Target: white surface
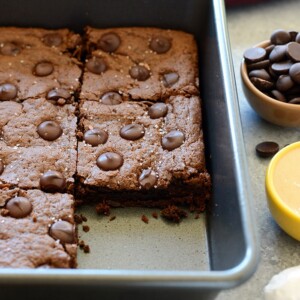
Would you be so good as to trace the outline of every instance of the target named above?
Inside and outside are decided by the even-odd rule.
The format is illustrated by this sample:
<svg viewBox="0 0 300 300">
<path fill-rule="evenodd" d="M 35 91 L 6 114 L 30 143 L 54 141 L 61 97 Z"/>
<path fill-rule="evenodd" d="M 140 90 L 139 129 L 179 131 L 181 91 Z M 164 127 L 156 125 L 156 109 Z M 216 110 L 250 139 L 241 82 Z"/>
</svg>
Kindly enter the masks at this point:
<svg viewBox="0 0 300 300">
<path fill-rule="evenodd" d="M 287 236 L 276 224 L 272 218 L 268 209 L 267 204 L 264 186 L 264 181 L 266 169 L 270 160 L 258 158 L 255 154 L 255 147 L 259 142 L 270 140 L 279 143 L 281 148 L 287 144 L 300 140 L 300 128 L 290 129 L 277 126 L 268 123 L 260 119 L 248 104 L 241 88 L 241 80 L 239 72 L 240 64 L 244 51 L 261 41 L 268 39 L 273 30 L 280 28 L 289 30 L 292 29 L 300 31 L 300 1 L 296 0 L 284 1 L 273 1 L 269 0 L 262 4 L 258 4 L 254 6 L 244 6 L 240 8 L 235 8 L 227 11 L 227 18 L 230 36 L 238 93 L 245 145 L 248 159 L 249 170 L 253 191 L 254 199 L 254 207 L 260 240 L 261 260 L 257 271 L 252 278 L 242 285 L 234 289 L 222 292 L 217 298 L 217 300 L 257 300 L 264 299 L 264 294 L 263 290 L 273 276 L 283 270 L 300 264 L 300 243 Z"/>
</svg>

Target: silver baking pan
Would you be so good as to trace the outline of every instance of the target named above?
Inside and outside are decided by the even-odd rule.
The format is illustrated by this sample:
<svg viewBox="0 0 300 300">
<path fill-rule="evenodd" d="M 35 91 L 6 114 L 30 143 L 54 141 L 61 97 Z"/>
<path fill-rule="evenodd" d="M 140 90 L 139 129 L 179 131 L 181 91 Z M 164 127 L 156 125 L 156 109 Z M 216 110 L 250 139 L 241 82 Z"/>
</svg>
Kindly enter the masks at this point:
<svg viewBox="0 0 300 300">
<path fill-rule="evenodd" d="M 224 10 L 224 3 L 220 0 L 112 0 L 108 1 L 92 0 L 85 1 L 57 0 L 46 1 L 36 0 L 1 1 L 0 26 L 34 26 L 50 28 L 68 27 L 80 32 L 85 25 L 100 27 L 131 26 L 154 26 L 164 28 L 180 29 L 195 34 L 199 47 L 200 90 L 203 101 L 203 111 L 207 164 L 212 177 L 213 193 L 210 205 L 206 213 L 195 219 L 193 214 L 179 224 L 171 224 L 151 217 L 152 209 L 116 209 L 111 213 L 117 217 L 113 222 L 107 217 L 97 215 L 92 207 L 84 207 L 81 212 L 88 218 L 87 224 L 92 229 L 87 233 L 79 232 L 81 237 L 91 247 L 91 253 L 87 254 L 79 251 L 77 270 L 45 269 L 0 269 L 0 299 L 61 299 L 213 299 L 223 289 L 232 288 L 246 281 L 255 271 L 258 261 L 258 248 L 255 231 L 255 224 L 251 212 L 251 189 L 248 178 L 238 105 Z M 149 217 L 149 225 L 140 221 L 143 214 Z"/>
</svg>

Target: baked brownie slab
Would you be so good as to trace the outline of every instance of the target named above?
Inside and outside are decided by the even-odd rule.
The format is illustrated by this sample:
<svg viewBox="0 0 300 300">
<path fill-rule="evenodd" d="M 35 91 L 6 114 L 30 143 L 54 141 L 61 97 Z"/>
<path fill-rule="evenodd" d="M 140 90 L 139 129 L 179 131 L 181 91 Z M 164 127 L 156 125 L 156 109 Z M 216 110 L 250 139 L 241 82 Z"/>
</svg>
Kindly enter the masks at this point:
<svg viewBox="0 0 300 300">
<path fill-rule="evenodd" d="M 67 147 L 71 149 L 76 149 L 77 143 L 76 137 L 77 119 L 75 115 L 76 106 L 67 104 L 60 106 L 54 105 L 44 98 L 39 98 L 37 99 L 28 99 L 21 103 L 10 101 L 0 102 L 0 122 L 1 140 L 8 146 L 15 146 L 17 145 L 21 147 L 38 146 L 54 146 Z"/>
<path fill-rule="evenodd" d="M 88 27 L 86 30 L 88 55 L 85 67 L 83 83 L 80 98 L 99 101 L 104 94 L 112 91 L 117 92 L 122 95 L 125 99 L 145 99 L 154 100 L 165 99 L 172 95 L 189 95 L 198 94 L 198 80 L 197 49 L 195 41 L 192 35 L 179 31 L 158 29 L 156 28 L 127 28 L 97 29 Z"/>
<path fill-rule="evenodd" d="M 83 140 L 78 143 L 78 152 L 77 173 L 79 185 L 78 196 L 86 200 L 93 200 L 117 201 L 120 205 L 163 206 L 173 203 L 189 204 L 201 208 L 208 197 L 210 188 L 210 178 L 205 167 L 203 136 L 202 137 L 200 102 L 199 98 L 195 96 L 188 99 L 179 95 L 166 100 L 165 104 L 161 102 L 154 104 L 146 101 L 132 102 L 123 102 L 117 105 L 106 105 L 102 103 L 90 101 L 84 101 L 80 108 L 80 116 L 81 136 Z"/>
<path fill-rule="evenodd" d="M 56 267 L 63 268 L 76 266 L 76 235 L 73 214 L 74 216 L 74 200 L 72 196 L 68 194 L 61 194 L 57 193 L 53 194 L 45 193 L 39 190 L 28 190 L 26 191 L 15 188 L 10 190 L 3 187 L 0 191 L 1 204 L 0 202 L 0 251 L 3 254 L 0 259 L 0 267 L 27 267 L 31 268 L 42 267 Z"/>
<path fill-rule="evenodd" d="M 41 188 L 47 191 L 58 191 L 62 192 L 67 191 L 72 191 L 74 186 L 74 176 L 76 169 L 76 161 L 77 153 L 75 149 L 71 149 L 67 147 L 40 146 L 24 147 L 20 147 L 16 146 L 12 147 L 6 146 L 4 142 L 0 142 L 0 181 L 1 183 L 26 189 Z M 53 186 L 53 189 L 44 188 L 43 182 L 49 180 L 53 179 L 57 187 Z M 40 182 L 43 177 L 44 181 Z"/>
<path fill-rule="evenodd" d="M 80 62 L 68 52 L 69 43 L 74 44 L 73 37 L 69 30 L 48 31 L 35 29 L 0 28 L 0 100 L 4 101 L 11 100 L 21 101 L 25 99 L 43 96 L 55 100 L 61 99 L 69 102 L 73 101 L 73 94 L 79 89 L 79 79 L 81 75 Z M 79 36 L 74 35 L 75 39 Z"/>
</svg>

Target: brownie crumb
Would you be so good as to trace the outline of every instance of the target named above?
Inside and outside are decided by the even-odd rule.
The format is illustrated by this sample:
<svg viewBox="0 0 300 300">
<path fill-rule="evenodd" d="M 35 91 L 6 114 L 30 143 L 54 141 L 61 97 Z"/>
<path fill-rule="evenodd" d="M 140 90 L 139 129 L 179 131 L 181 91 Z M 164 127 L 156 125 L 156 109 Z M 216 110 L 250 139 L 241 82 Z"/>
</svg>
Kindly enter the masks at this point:
<svg viewBox="0 0 300 300">
<path fill-rule="evenodd" d="M 142 215 L 141 219 L 144 223 L 148 224 L 149 222 L 149 220 L 147 216 L 143 215 Z"/>
<path fill-rule="evenodd" d="M 156 219 L 158 219 L 158 213 L 156 212 L 152 212 L 152 217 Z"/>
<path fill-rule="evenodd" d="M 32 220 L 35 224 L 37 222 L 37 218 L 38 217 L 34 216 L 33 215 Z"/>
<path fill-rule="evenodd" d="M 85 245 L 85 243 L 82 239 L 78 244 L 78 246 L 81 248 L 79 249 L 83 249 Z"/>
<path fill-rule="evenodd" d="M 109 220 L 110 221 L 112 221 L 116 219 L 116 216 L 111 216 Z"/>
<path fill-rule="evenodd" d="M 199 219 L 200 215 L 201 214 L 197 213 L 194 218 L 195 219 Z"/>
<path fill-rule="evenodd" d="M 84 232 L 89 232 L 90 228 L 89 226 L 85 225 L 83 225 L 82 228 Z"/>
<path fill-rule="evenodd" d="M 179 223 L 182 219 L 187 217 L 187 213 L 182 209 L 174 205 L 171 205 L 161 211 L 161 216 L 166 219 L 174 222 Z"/>
<path fill-rule="evenodd" d="M 104 202 L 102 203 L 100 203 L 96 205 L 96 210 L 99 215 L 101 214 L 107 216 L 111 215 L 110 214 L 110 206 Z"/>
<path fill-rule="evenodd" d="M 80 214 L 80 216 L 83 222 L 87 222 L 87 218 L 82 214 Z"/>
<path fill-rule="evenodd" d="M 8 216 L 9 216 L 9 210 L 5 209 L 2 209 L 1 212 L 1 216 L 5 217 Z"/>
<path fill-rule="evenodd" d="M 83 221 L 81 217 L 82 216 L 80 216 L 76 214 L 74 216 L 74 220 L 76 224 L 82 224 L 82 220 Z"/>
<path fill-rule="evenodd" d="M 89 245 L 84 245 L 83 249 L 84 253 L 90 253 L 90 249 Z"/>
</svg>

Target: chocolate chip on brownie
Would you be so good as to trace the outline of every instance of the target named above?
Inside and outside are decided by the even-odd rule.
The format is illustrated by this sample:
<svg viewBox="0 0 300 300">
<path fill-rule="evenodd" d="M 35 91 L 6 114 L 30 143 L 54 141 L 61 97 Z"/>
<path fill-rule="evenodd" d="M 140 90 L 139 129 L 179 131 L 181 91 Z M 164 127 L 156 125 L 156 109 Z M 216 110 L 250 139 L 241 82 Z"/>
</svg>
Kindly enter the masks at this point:
<svg viewBox="0 0 300 300">
<path fill-rule="evenodd" d="M 23 218 L 27 216 L 31 213 L 32 209 L 32 205 L 28 198 L 22 197 L 15 197 L 11 199 L 6 203 L 6 208 L 9 212 L 9 214 L 11 217 L 18 218 Z"/>
<path fill-rule="evenodd" d="M 86 131 L 83 136 L 84 141 L 94 147 L 94 146 L 98 146 L 99 144 L 103 144 L 107 141 L 108 137 L 108 133 L 103 130 L 99 129 L 91 129 L 87 131 Z"/>
<path fill-rule="evenodd" d="M 40 124 L 37 128 L 37 131 L 40 137 L 44 139 L 49 141 L 53 141 L 60 137 L 62 135 L 63 131 L 60 125 L 53 121 L 44 121 L 44 122 Z"/>
<path fill-rule="evenodd" d="M 40 177 L 40 187 L 43 191 L 50 192 L 61 192 L 65 189 L 66 185 L 66 181 L 64 177 L 60 172 L 50 170 L 46 172 Z"/>
</svg>

